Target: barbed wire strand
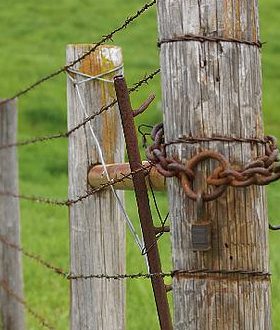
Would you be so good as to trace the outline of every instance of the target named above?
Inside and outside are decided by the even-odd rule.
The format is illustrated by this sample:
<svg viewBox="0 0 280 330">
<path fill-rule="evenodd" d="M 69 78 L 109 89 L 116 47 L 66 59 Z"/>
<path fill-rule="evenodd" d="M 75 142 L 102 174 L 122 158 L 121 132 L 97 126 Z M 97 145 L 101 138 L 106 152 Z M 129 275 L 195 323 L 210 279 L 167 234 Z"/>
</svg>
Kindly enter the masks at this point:
<svg viewBox="0 0 280 330">
<path fill-rule="evenodd" d="M 59 267 L 54 266 L 49 263 L 45 261 L 39 256 L 35 254 L 28 252 L 21 247 L 15 244 L 10 242 L 4 238 L 0 236 L 0 241 L 11 248 L 15 249 L 22 253 L 29 258 L 52 271 L 56 274 L 68 280 L 91 279 L 95 278 L 98 279 L 116 280 L 129 279 L 149 279 L 153 277 L 178 277 L 182 276 L 189 277 L 193 278 L 201 276 L 209 276 L 213 275 L 224 276 L 236 275 L 245 276 L 250 276 L 268 278 L 271 276 L 271 273 L 266 271 L 256 270 L 232 269 L 233 270 L 222 269 L 218 270 L 205 268 L 200 269 L 182 270 L 175 270 L 167 272 L 149 273 L 145 273 L 141 272 L 128 274 L 114 274 L 112 275 L 103 273 L 85 274 L 75 274 L 65 271 Z"/>
<path fill-rule="evenodd" d="M 74 132 L 82 127 L 84 127 L 89 121 L 93 120 L 96 116 L 100 115 L 111 108 L 118 102 L 115 98 L 111 103 L 101 108 L 94 114 L 87 118 L 79 124 L 68 131 L 44 136 L 35 137 L 21 141 L 19 141 L 0 146 L 0 150 L 15 147 L 19 147 L 46 141 L 51 140 L 63 138 L 67 138 Z M 158 69 L 149 74 L 144 76 L 144 77 L 132 85 L 133 86 L 129 89 L 129 93 L 134 93 L 145 84 L 148 84 L 150 80 L 151 80 L 161 71 Z"/>
<path fill-rule="evenodd" d="M 112 179 L 109 181 L 105 183 L 99 185 L 98 187 L 90 189 L 88 192 L 81 196 L 75 199 L 59 200 L 37 196 L 31 196 L 13 193 L 14 192 L 4 191 L 0 191 L 0 196 L 4 196 L 11 197 L 19 199 L 26 200 L 43 204 L 59 206 L 70 206 L 74 204 L 76 204 L 86 199 L 90 196 L 120 182 L 124 181 L 126 179 L 131 177 L 134 173 L 138 173 L 140 171 L 146 171 L 153 165 L 149 165 L 131 172 L 117 179 Z"/>
<path fill-rule="evenodd" d="M 143 14 L 150 8 L 156 4 L 156 0 L 147 3 L 142 7 L 134 14 L 130 16 L 118 27 L 106 35 L 101 38 L 92 48 L 77 59 L 69 64 L 65 66 L 61 67 L 53 72 L 41 78 L 34 83 L 24 89 L 21 90 L 9 98 L 2 101 L 0 101 L 0 105 L 2 105 L 26 94 L 43 83 L 59 75 L 83 60 L 95 51 L 100 45 L 104 44 L 108 40 L 112 41 L 113 36 L 124 29 L 129 25 L 135 20 Z"/>
<path fill-rule="evenodd" d="M 79 102 L 82 109 L 85 117 L 89 117 L 86 107 L 84 103 L 79 89 L 79 85 L 83 84 L 96 79 L 100 79 L 105 80 L 102 78 L 113 71 L 119 71 L 123 67 L 119 67 L 112 70 L 105 72 L 101 75 L 89 77 L 80 81 L 68 75 L 68 77 L 72 82 L 75 90 L 78 97 Z M 116 200 L 121 212 L 123 215 L 130 232 L 133 237 L 136 244 L 141 252 L 143 248 L 143 243 L 140 239 L 126 211 L 120 198 L 116 192 L 113 185 L 109 186 Z M 102 149 L 99 141 L 96 135 L 90 122 L 88 124 L 92 136 L 98 151 L 99 156 L 106 176 L 109 183 L 111 179 L 107 170 L 106 163 L 104 158 Z M 107 83 L 112 83 L 114 81 L 106 80 Z M 79 76 L 79 71 L 75 74 Z"/>
<path fill-rule="evenodd" d="M 54 330 L 55 328 L 54 326 L 50 325 L 50 324 L 44 317 L 39 314 L 31 307 L 29 305 L 26 301 L 15 293 L 8 285 L 5 280 L 0 280 L 0 285 L 6 292 L 6 293 L 12 297 L 26 309 L 28 313 L 34 317 L 39 323 L 41 326 L 50 330 Z"/>
<path fill-rule="evenodd" d="M 26 250 L 22 247 L 18 245 L 7 240 L 4 236 L 0 235 L 0 242 L 6 246 L 17 251 L 21 253 L 28 258 L 36 262 L 42 266 L 65 278 L 68 274 L 68 272 L 65 272 L 62 268 L 55 266 L 48 262 L 43 259 L 42 258 L 41 256 L 30 252 Z"/>
</svg>

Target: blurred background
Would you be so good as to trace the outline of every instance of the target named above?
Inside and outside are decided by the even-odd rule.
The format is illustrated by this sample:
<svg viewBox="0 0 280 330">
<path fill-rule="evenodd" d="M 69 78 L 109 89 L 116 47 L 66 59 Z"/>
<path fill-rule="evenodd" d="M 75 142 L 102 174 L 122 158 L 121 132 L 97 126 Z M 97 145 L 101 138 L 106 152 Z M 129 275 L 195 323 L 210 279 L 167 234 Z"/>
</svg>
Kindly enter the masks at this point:
<svg viewBox="0 0 280 330">
<path fill-rule="evenodd" d="M 68 43 L 94 43 L 120 24 L 123 20 L 145 3 L 141 0 L 108 0 L 104 1 L 74 0 L 47 1 L 25 0 L 0 0 L 0 97 L 5 98 L 50 72 L 65 64 L 65 48 Z M 46 196 L 65 199 L 67 195 L 67 140 L 62 139 L 25 147 L 19 148 L 20 180 L 20 191 L 25 194 Z M 68 218 L 67 209 L 30 203 L 22 201 L 21 205 L 22 227 L 22 245 L 28 249 L 41 255 L 45 259 L 68 270 Z M 262 50 L 263 86 L 263 108 L 266 134 L 272 134 L 280 139 L 280 113 L 278 109 L 280 102 L 280 4 L 278 0 L 260 0 L 261 41 L 266 42 Z M 66 76 L 63 74 L 41 86 L 19 100 L 19 139 L 65 131 L 67 126 L 66 109 Z M 58 329 L 68 329 L 69 283 L 24 257 L 24 280 L 26 300 Z M 159 51 L 156 45 L 157 41 L 156 10 L 153 8 L 115 37 L 113 43 L 122 47 L 127 81 L 130 85 L 159 67 Z M 131 282 L 127 280 L 127 330 L 158 329 L 157 318 L 149 282 L 141 280 Z M 273 309 L 273 317 L 274 329 L 280 329 L 280 298 L 280 263 L 277 255 L 280 233 L 270 231 Z M 137 120 L 139 125 L 143 123 L 152 125 L 161 121 L 160 80 L 159 75 L 132 97 L 133 104 L 137 106 L 152 92 L 156 93 L 156 100 L 148 111 Z M 136 246 L 128 233 L 127 238 L 127 273 L 135 273 L 145 270 L 145 266 Z M 276 224 L 280 223 L 280 217 L 277 206 L 280 196 L 280 183 L 275 183 L 268 187 L 269 218 L 271 223 Z M 168 236 L 160 240 L 164 271 L 170 270 L 170 246 Z M 135 210 L 134 198 L 132 194 L 127 194 L 127 205 L 129 214 L 138 227 L 138 219 Z M 163 218 L 167 212 L 167 197 L 163 194 L 156 194 Z M 27 314 L 27 329 L 41 329 L 37 321 Z"/>
</svg>

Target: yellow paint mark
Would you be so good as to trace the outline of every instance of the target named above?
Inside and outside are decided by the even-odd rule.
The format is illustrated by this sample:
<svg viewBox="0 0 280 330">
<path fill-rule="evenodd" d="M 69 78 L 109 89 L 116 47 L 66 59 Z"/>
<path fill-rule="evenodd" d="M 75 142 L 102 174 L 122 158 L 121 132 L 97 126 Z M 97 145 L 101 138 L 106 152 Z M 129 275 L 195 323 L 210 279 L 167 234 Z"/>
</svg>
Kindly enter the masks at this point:
<svg viewBox="0 0 280 330">
<path fill-rule="evenodd" d="M 120 128 L 118 113 L 113 109 L 109 109 L 109 111 L 104 112 L 101 116 L 102 124 L 101 122 L 102 132 L 102 141 L 101 139 L 102 147 L 107 162 L 112 163 L 116 160 L 114 160 L 115 149 Z M 99 46 L 96 51 L 85 58 L 81 63 L 79 71 L 88 75 L 94 76 L 108 71 L 116 67 L 114 61 L 103 55 L 102 49 L 110 47 L 107 46 Z M 115 92 L 113 83 L 103 82 L 97 80 L 89 83 L 94 84 L 94 85 L 98 92 L 97 93 L 100 97 L 99 108 L 110 104 L 115 97 Z M 117 74 L 113 72 L 103 77 L 109 80 L 113 80 L 113 77 Z M 87 45 L 88 51 L 93 45 Z M 113 48 L 116 46 L 110 46 Z"/>
</svg>

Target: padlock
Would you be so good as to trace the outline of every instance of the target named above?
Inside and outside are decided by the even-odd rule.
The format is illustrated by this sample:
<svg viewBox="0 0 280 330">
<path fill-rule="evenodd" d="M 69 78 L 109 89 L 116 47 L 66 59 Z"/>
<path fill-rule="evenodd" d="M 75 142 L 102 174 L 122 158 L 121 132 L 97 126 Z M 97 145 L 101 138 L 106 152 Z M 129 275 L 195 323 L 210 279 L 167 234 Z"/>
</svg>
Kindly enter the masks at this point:
<svg viewBox="0 0 280 330">
<path fill-rule="evenodd" d="M 199 194 L 197 200 L 197 223 L 193 224 L 192 225 L 191 231 L 192 243 L 192 247 L 193 251 L 207 251 L 211 249 L 211 226 L 210 222 L 206 220 L 205 213 L 205 207 L 204 202 L 202 196 L 202 194 Z"/>
</svg>

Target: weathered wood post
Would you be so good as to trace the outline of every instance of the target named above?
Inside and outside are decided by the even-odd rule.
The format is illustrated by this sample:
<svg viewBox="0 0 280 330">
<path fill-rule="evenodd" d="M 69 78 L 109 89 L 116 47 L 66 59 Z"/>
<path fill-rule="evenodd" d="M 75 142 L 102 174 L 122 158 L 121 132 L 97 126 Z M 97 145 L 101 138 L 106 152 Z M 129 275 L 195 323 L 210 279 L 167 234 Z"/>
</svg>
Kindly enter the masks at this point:
<svg viewBox="0 0 280 330">
<path fill-rule="evenodd" d="M 204 137 L 223 136 L 230 137 L 263 138 L 263 128 L 261 108 L 261 75 L 260 52 L 258 45 L 259 32 L 258 11 L 258 2 L 253 0 L 233 1 L 223 1 L 159 0 L 158 5 L 159 39 L 161 46 L 161 64 L 165 136 L 167 142 L 171 141 L 183 136 Z M 173 284 L 174 302 L 174 329 L 212 329 L 271 329 L 270 300 L 270 283 L 266 275 L 254 276 L 254 272 L 268 273 L 268 245 L 267 238 L 268 224 L 266 210 L 265 193 L 263 187 L 231 188 L 219 199 L 206 205 L 205 217 L 212 225 L 212 249 L 206 252 L 193 252 L 191 241 L 191 225 L 197 221 L 197 203 L 187 199 L 178 181 L 174 179 L 169 182 L 169 196 L 171 212 L 171 227 L 173 250 L 173 267 L 177 270 L 207 270 L 203 272 L 175 276 Z M 169 154 L 176 154 L 180 160 L 184 160 L 204 149 L 216 150 L 225 155 L 232 165 L 244 165 L 250 160 L 263 153 L 263 146 L 257 143 L 225 142 L 221 141 L 190 144 L 181 144 L 169 147 Z M 216 165 L 213 161 L 205 161 L 198 167 L 206 177 Z M 237 270 L 244 270 L 247 274 L 241 273 Z M 202 189 L 207 189 L 204 183 Z M 197 190 L 197 181 L 194 186 Z"/>
<path fill-rule="evenodd" d="M 23 294 L 23 282 L 21 258 L 20 252 L 5 244 L 5 240 L 13 244 L 20 245 L 20 221 L 19 200 L 3 194 L 0 198 L 0 235 L 2 239 L 0 242 L 0 280 L 1 284 L 0 289 L 0 328 L 4 330 L 17 329 L 21 330 L 24 329 L 24 319 L 23 306 L 10 295 L 4 288 L 5 286 L 14 293 L 22 298 Z M 0 150 L 0 191 L 8 191 L 18 194 L 18 168 L 16 148 L 8 148 Z M 7 103 L 0 105 L 0 146 L 16 142 L 17 132 L 17 110 L 16 99 Z"/>
<path fill-rule="evenodd" d="M 95 273 L 118 274 L 125 273 L 125 225 L 120 210 L 110 189 L 93 195 L 70 207 L 70 238 L 71 272 L 75 274 L 90 274 Z M 90 124 L 100 143 L 106 163 L 122 162 L 124 155 L 124 146 L 118 110 L 114 107 L 96 118 L 69 136 L 69 199 L 74 199 L 86 193 L 90 187 L 87 179 L 89 170 L 93 164 L 102 163 L 91 131 Z M 72 330 L 81 329 L 125 329 L 125 289 L 123 280 L 89 279 L 71 280 L 71 326 Z M 113 84 L 107 81 L 93 80 L 86 81 L 80 84 L 75 88 L 72 80 L 68 78 L 67 88 L 68 100 L 68 129 L 71 130 L 75 126 L 83 121 L 86 117 L 98 112 L 102 107 L 110 103 L 115 96 Z M 107 80 L 112 80 L 114 75 L 121 73 L 122 58 L 121 49 L 115 46 L 99 46 L 96 51 L 77 64 L 72 68 L 78 73 L 68 72 L 77 82 L 87 79 L 86 75 L 94 76 L 116 69 L 116 71 L 99 77 Z M 68 45 L 67 50 L 67 64 L 71 63 L 90 49 L 93 45 Z M 123 193 L 119 193 L 120 197 L 123 200 Z"/>
</svg>

